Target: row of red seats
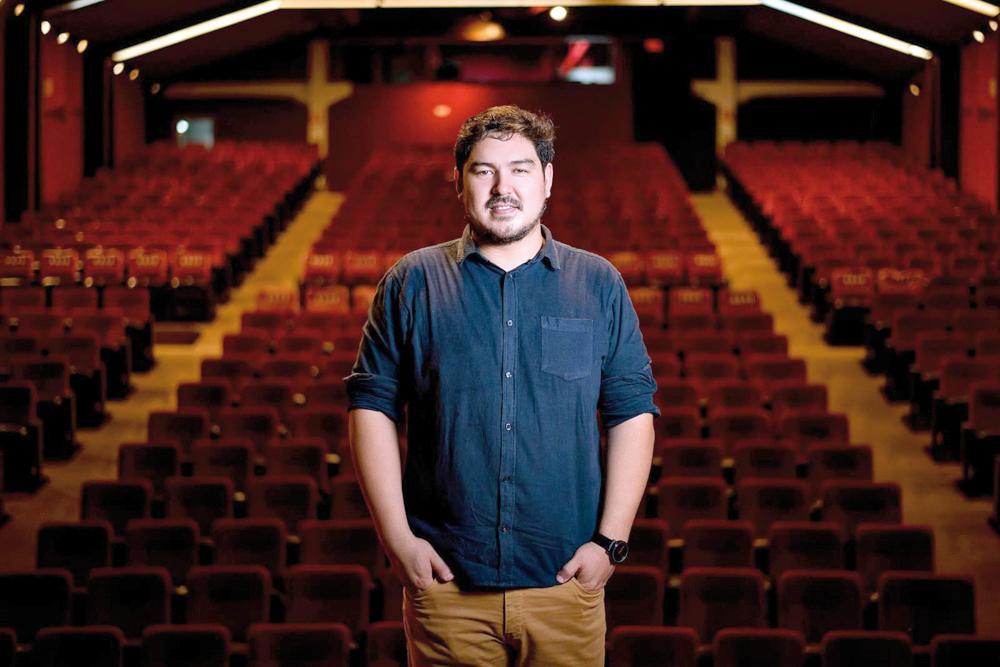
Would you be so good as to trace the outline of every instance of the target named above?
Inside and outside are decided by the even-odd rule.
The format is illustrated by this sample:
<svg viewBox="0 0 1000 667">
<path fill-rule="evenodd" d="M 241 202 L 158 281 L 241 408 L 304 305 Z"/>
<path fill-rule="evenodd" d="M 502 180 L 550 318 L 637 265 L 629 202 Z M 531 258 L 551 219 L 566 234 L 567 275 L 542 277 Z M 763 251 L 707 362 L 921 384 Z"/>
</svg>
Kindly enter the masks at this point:
<svg viewBox="0 0 1000 667">
<path fill-rule="evenodd" d="M 941 275 L 968 289 L 980 282 L 994 279 L 1000 267 L 1000 223 L 984 204 L 958 192 L 953 183 L 901 160 L 899 153 L 879 145 L 854 147 L 851 151 L 831 152 L 823 146 L 743 143 L 730 146 L 725 163 L 733 196 L 752 220 L 803 301 L 812 305 L 816 319 L 827 320 L 831 341 L 862 343 L 857 309 L 870 307 L 865 301 L 891 281 L 874 281 L 873 272 L 891 275 L 912 274 L 910 282 L 919 292 L 919 283 Z M 841 312 L 844 299 L 862 299 L 855 309 Z"/>
<path fill-rule="evenodd" d="M 41 667 L 119 667 L 130 664 L 133 649 L 138 649 L 138 660 L 144 667 L 230 667 L 232 658 L 239 656 L 251 667 L 285 667 L 290 664 L 301 664 L 303 660 L 332 667 L 346 667 L 357 664 L 355 653 L 370 667 L 401 667 L 406 664 L 406 650 L 402 624 L 398 622 L 381 622 L 370 626 L 363 651 L 351 641 L 348 629 L 341 624 L 321 623 L 297 624 L 289 623 L 273 624 L 259 623 L 251 626 L 246 647 L 234 645 L 227 627 L 216 624 L 161 624 L 149 626 L 144 632 L 138 646 L 128 640 L 118 627 L 98 625 L 87 627 L 58 626 L 40 629 L 30 652 L 31 664 Z M 0 629 L 0 667 L 14 667 L 18 653 L 14 631 Z"/>
<path fill-rule="evenodd" d="M 78 194 L 25 216 L 21 223 L 0 227 L 0 272 L 4 279 L 21 283 L 148 286 L 157 319 L 212 319 L 215 303 L 226 300 L 229 288 L 239 283 L 256 258 L 260 258 L 303 201 L 319 168 L 313 151 L 309 147 L 247 144 L 226 144 L 209 151 L 193 151 L 155 144 L 135 159 L 127 171 L 103 172 L 84 182 Z"/>
<path fill-rule="evenodd" d="M 246 643 L 258 623 L 338 623 L 347 637 L 358 636 L 368 628 L 366 597 L 373 585 L 362 568 L 348 566 L 302 565 L 289 569 L 285 594 L 275 600 L 272 578 L 265 568 L 251 565 L 193 566 L 183 591 L 174 591 L 168 570 L 153 566 L 128 566 L 120 568 L 94 568 L 87 582 L 84 617 L 72 614 L 70 573 L 59 568 L 0 574 L 4 590 L 0 606 L 0 626 L 14 628 L 21 643 L 32 642 L 45 627 L 68 625 L 77 618 L 85 625 L 108 625 L 119 629 L 126 640 L 139 641 L 151 626 L 174 622 L 223 625 L 235 643 Z M 866 625 L 859 575 L 837 571 L 787 571 L 780 580 L 774 601 L 768 603 L 763 575 L 750 568 L 692 567 L 683 572 L 678 585 L 676 625 L 691 629 L 697 642 L 710 645 L 726 629 L 773 628 L 795 631 L 799 644 L 818 645 L 831 631 L 864 630 L 905 633 L 914 645 L 925 648 L 936 635 L 975 633 L 974 589 L 970 578 L 903 571 L 888 571 L 879 578 L 876 623 Z M 610 630 L 623 626 L 664 626 L 665 589 L 662 573 L 644 566 L 622 566 L 605 589 L 605 606 Z"/>
</svg>

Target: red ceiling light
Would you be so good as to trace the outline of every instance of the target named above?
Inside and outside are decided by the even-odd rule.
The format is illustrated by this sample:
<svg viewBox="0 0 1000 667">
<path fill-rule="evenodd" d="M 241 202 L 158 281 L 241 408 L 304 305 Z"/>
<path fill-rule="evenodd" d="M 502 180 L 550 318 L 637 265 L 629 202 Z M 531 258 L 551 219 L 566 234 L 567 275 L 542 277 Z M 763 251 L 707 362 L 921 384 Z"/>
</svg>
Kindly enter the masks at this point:
<svg viewBox="0 0 1000 667">
<path fill-rule="evenodd" d="M 659 54 L 664 52 L 665 48 L 663 40 L 659 38 L 645 38 L 642 43 L 644 51 L 651 54 Z"/>
</svg>

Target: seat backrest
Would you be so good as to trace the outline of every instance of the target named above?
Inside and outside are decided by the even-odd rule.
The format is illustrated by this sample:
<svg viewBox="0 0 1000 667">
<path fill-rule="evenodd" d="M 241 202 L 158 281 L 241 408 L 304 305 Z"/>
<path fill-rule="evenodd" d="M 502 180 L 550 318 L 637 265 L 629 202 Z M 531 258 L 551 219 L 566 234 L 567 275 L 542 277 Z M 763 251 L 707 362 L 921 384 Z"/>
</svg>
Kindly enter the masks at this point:
<svg viewBox="0 0 1000 667">
<path fill-rule="evenodd" d="M 668 521 L 671 534 L 676 535 L 680 534 L 686 521 L 694 519 L 726 519 L 726 486 L 722 478 L 666 478 L 657 485 L 657 498 L 658 516 Z"/>
<path fill-rule="evenodd" d="M 16 571 L 0 573 L 0 626 L 14 630 L 18 643 L 30 643 L 40 629 L 47 627 L 69 625 L 72 618 L 72 603 L 71 599 L 72 579 L 70 572 L 63 569 L 38 569 L 29 571 Z"/>
<path fill-rule="evenodd" d="M 213 520 L 233 517 L 233 504 L 234 486 L 231 480 L 225 477 L 212 476 L 198 477 L 175 477 L 167 480 L 165 484 L 167 496 L 166 517 L 171 518 L 189 518 L 197 522 L 201 535 L 211 535 Z"/>
<path fill-rule="evenodd" d="M 857 544 L 856 549 L 857 570 L 862 578 L 868 593 L 876 592 L 879 579 L 885 571 L 918 571 L 933 572 L 935 568 L 934 548 L 935 544 L 933 531 L 930 527 L 922 526 L 863 523 L 857 526 L 856 537 Z"/>
<path fill-rule="evenodd" d="M 31 653 L 36 667 L 121 667 L 123 658 L 123 649 L 126 639 L 119 628 L 107 625 L 98 625 L 93 627 L 80 628 L 64 627 L 51 627 L 40 630 L 35 639 Z"/>
<path fill-rule="evenodd" d="M 1000 638 L 995 636 L 987 637 L 975 637 L 947 634 L 938 634 L 931 642 L 930 650 L 931 656 L 931 667 L 958 667 L 968 665 L 987 665 L 996 664 L 1000 651 Z"/>
<path fill-rule="evenodd" d="M 663 573 L 657 568 L 642 566 L 617 566 L 615 574 L 605 586 L 604 597 L 607 625 L 609 630 L 620 625 L 663 625 L 663 605 L 665 585 Z M 581 583 L 575 578 L 563 585 L 582 587 Z"/>
<path fill-rule="evenodd" d="M 812 497 L 817 499 L 821 495 L 822 485 L 825 481 L 838 480 L 872 481 L 873 476 L 873 455 L 871 447 L 867 445 L 854 445 L 847 447 L 836 445 L 820 445 L 811 447 L 808 452 L 808 471 Z"/>
<path fill-rule="evenodd" d="M 833 630 L 859 630 L 863 628 L 862 622 L 863 600 L 861 577 L 856 573 L 839 570 L 791 570 L 782 574 L 778 581 L 778 626 L 802 633 L 808 643 L 818 644 L 826 632 Z"/>
<path fill-rule="evenodd" d="M 318 439 L 297 439 L 293 441 L 280 441 L 267 447 L 265 451 L 265 464 L 268 475 L 303 475 L 313 479 L 321 493 L 328 495 L 330 488 L 330 478 L 327 471 L 326 448 L 326 443 Z"/>
<path fill-rule="evenodd" d="M 118 471 L 119 479 L 143 478 L 148 480 L 152 483 L 155 495 L 163 496 L 165 480 L 179 474 L 180 469 L 180 455 L 177 445 L 168 444 L 126 443 L 119 446 L 118 455 Z"/>
<path fill-rule="evenodd" d="M 765 479 L 794 479 L 796 475 L 796 453 L 794 449 L 787 445 L 767 441 L 757 442 L 738 442 L 733 453 L 735 479 L 739 482 L 750 478 Z"/>
<path fill-rule="evenodd" d="M 120 568 L 100 568 L 92 570 L 88 583 L 87 608 L 87 624 L 109 625 L 118 627 L 128 639 L 139 639 L 146 626 L 170 622 L 172 584 L 170 574 L 165 568 L 149 566 L 131 566 Z"/>
<path fill-rule="evenodd" d="M 370 519 L 352 519 L 348 520 L 306 520 L 299 523 L 299 533 L 301 541 L 300 559 L 303 564 L 350 564 L 366 566 L 373 575 L 384 567 L 384 558 L 373 523 Z"/>
<path fill-rule="evenodd" d="M 199 408 L 182 408 L 175 411 L 154 411 L 150 412 L 147 424 L 147 442 L 161 444 L 177 444 L 183 456 L 189 456 L 193 443 L 198 440 L 209 437 L 210 422 L 207 410 Z"/>
<path fill-rule="evenodd" d="M 103 307 L 107 309 L 112 308 L 119 309 L 126 318 L 130 327 L 141 328 L 148 324 L 151 319 L 150 291 L 144 287 L 134 288 L 115 286 L 107 286 L 103 293 Z"/>
<path fill-rule="evenodd" d="M 710 643 L 718 630 L 735 627 L 744 628 L 760 628 L 766 625 L 763 575 L 757 570 L 746 568 L 688 568 L 681 576 L 678 625 L 693 628 L 703 643 Z"/>
<path fill-rule="evenodd" d="M 914 645 L 927 645 L 937 634 L 976 634 L 975 597 L 974 584 L 971 577 L 942 575 L 917 572 L 886 572 L 880 579 L 878 590 L 879 595 L 878 626 L 880 630 L 905 632 L 909 634 Z"/>
<path fill-rule="evenodd" d="M 249 634 L 249 667 L 320 667 L 348 665 L 351 641 L 350 631 L 345 625 L 333 623 L 297 624 L 260 624 L 254 625 Z"/>
<path fill-rule="evenodd" d="M 809 518 L 808 488 L 803 481 L 790 479 L 748 479 L 737 484 L 737 494 L 740 517 L 751 522 L 757 537 L 765 537 L 775 521 L 803 521 Z"/>
<path fill-rule="evenodd" d="M 722 468 L 723 451 L 721 445 L 716 441 L 696 439 L 660 440 L 656 450 L 656 456 L 660 459 L 661 477 L 710 477 L 719 475 Z"/>
<path fill-rule="evenodd" d="M 232 482 L 236 491 L 245 491 L 247 480 L 252 476 L 253 458 L 253 445 L 248 441 L 224 439 L 222 440 L 204 440 L 196 442 L 192 449 L 192 460 L 194 475 L 201 477 L 208 476 L 229 478 Z"/>
<path fill-rule="evenodd" d="M 407 663 L 406 639 L 403 624 L 398 621 L 378 621 L 369 626 L 365 651 L 366 663 L 367 667 L 404 667 Z"/>
<path fill-rule="evenodd" d="M 271 475 L 261 478 L 255 478 L 248 481 L 247 490 L 247 504 L 248 516 L 256 518 L 278 518 L 284 522 L 289 533 L 297 534 L 299 521 L 317 518 L 318 500 L 318 490 L 314 479 L 300 475 Z"/>
<path fill-rule="evenodd" d="M 152 484 L 147 479 L 132 479 L 123 481 L 85 481 L 81 488 L 81 519 L 86 520 L 98 519 L 108 521 L 117 535 L 124 535 L 127 522 L 132 519 L 149 517 L 150 505 L 153 494 Z"/>
<path fill-rule="evenodd" d="M 842 630 L 828 632 L 822 640 L 820 650 L 824 667 L 912 667 L 912 651 L 909 637 L 903 633 L 854 630 Z"/>
<path fill-rule="evenodd" d="M 13 381 L 0 385 L 0 424 L 15 426 L 27 426 L 36 420 L 36 397 L 34 385 L 29 382 L 21 381 Z"/>
<path fill-rule="evenodd" d="M 219 519 L 214 522 L 212 528 L 212 537 L 215 548 L 215 556 L 214 563 L 218 565 L 255 565 L 267 568 L 274 580 L 284 577 L 287 563 L 286 548 L 286 530 L 283 522 L 278 519 L 258 518 L 248 519 Z"/>
<path fill-rule="evenodd" d="M 901 493 L 899 485 L 892 483 L 885 483 L 842 481 L 830 481 L 822 484 L 823 510 L 823 518 L 827 521 L 832 521 L 842 526 L 849 539 L 853 538 L 858 523 L 889 523 L 898 524 L 902 522 Z"/>
<path fill-rule="evenodd" d="M 733 628 L 719 630 L 712 643 L 713 665 L 719 667 L 801 667 L 805 653 L 805 643 L 800 632 L 783 629 L 752 629 Z"/>
<path fill-rule="evenodd" d="M 288 572 L 286 621 L 292 623 L 341 623 L 349 627 L 354 635 L 367 629 L 369 615 L 369 597 L 374 585 L 367 569 L 357 565 L 307 565 L 294 565 Z"/>
<path fill-rule="evenodd" d="M 271 579 L 267 570 L 259 566 L 195 566 L 188 572 L 188 586 L 189 592 L 186 622 L 218 624 L 226 626 L 234 642 L 245 642 L 249 627 L 257 623 L 266 623 L 269 618 L 271 587 Z"/>
<path fill-rule="evenodd" d="M 143 634 L 141 649 L 141 667 L 228 667 L 230 656 L 230 636 L 228 630 L 222 625 L 155 625 L 147 627 Z"/>
<path fill-rule="evenodd" d="M 696 567 L 754 567 L 754 543 L 753 525 L 746 521 L 716 520 L 691 520 L 686 522 L 681 533 L 683 541 L 683 568 Z"/>
<path fill-rule="evenodd" d="M 666 664 L 672 667 L 695 667 L 697 663 L 698 638 L 692 628 L 670 627 L 652 627 L 644 625 L 625 626 L 619 625 L 608 633 L 608 655 L 609 667 L 652 667 Z"/>
<path fill-rule="evenodd" d="M 128 565 L 133 566 L 152 566 L 165 568 L 170 574 L 172 583 L 179 585 L 186 580 L 187 571 L 198 562 L 199 532 L 197 524 L 192 519 L 136 519 L 129 522 L 126 529 L 126 543 L 128 555 Z"/>
<path fill-rule="evenodd" d="M 842 534 L 839 525 L 828 522 L 775 522 L 771 527 L 769 534 L 770 576 L 777 581 L 783 573 L 790 570 L 836 570 L 843 569 L 845 564 L 845 554 Z"/>
<path fill-rule="evenodd" d="M 60 568 L 71 572 L 75 586 L 85 586 L 91 570 L 100 567 L 107 567 L 111 565 L 112 526 L 106 521 L 100 520 L 88 521 L 63 521 L 42 523 L 37 535 L 36 568 Z"/>
</svg>

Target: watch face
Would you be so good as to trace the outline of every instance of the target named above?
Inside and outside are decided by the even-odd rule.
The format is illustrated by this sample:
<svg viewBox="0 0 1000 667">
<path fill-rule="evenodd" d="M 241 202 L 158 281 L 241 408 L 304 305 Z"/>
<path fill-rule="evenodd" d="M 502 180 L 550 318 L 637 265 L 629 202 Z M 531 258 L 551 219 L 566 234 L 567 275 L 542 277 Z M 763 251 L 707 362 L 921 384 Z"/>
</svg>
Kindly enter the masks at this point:
<svg viewBox="0 0 1000 667">
<path fill-rule="evenodd" d="M 629 551 L 629 546 L 625 541 L 616 540 L 609 546 L 608 551 L 612 561 L 616 564 L 624 562 L 628 555 Z"/>
</svg>

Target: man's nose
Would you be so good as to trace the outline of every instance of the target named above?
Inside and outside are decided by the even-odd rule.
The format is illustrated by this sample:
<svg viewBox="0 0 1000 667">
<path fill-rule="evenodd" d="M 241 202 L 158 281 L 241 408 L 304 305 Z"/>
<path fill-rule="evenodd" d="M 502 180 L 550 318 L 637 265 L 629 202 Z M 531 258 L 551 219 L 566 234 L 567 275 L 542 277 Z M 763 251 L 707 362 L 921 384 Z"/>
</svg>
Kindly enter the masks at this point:
<svg viewBox="0 0 1000 667">
<path fill-rule="evenodd" d="M 502 172 L 498 172 L 493 183 L 493 192 L 499 194 L 507 194 L 513 191 L 511 178 Z"/>
</svg>

